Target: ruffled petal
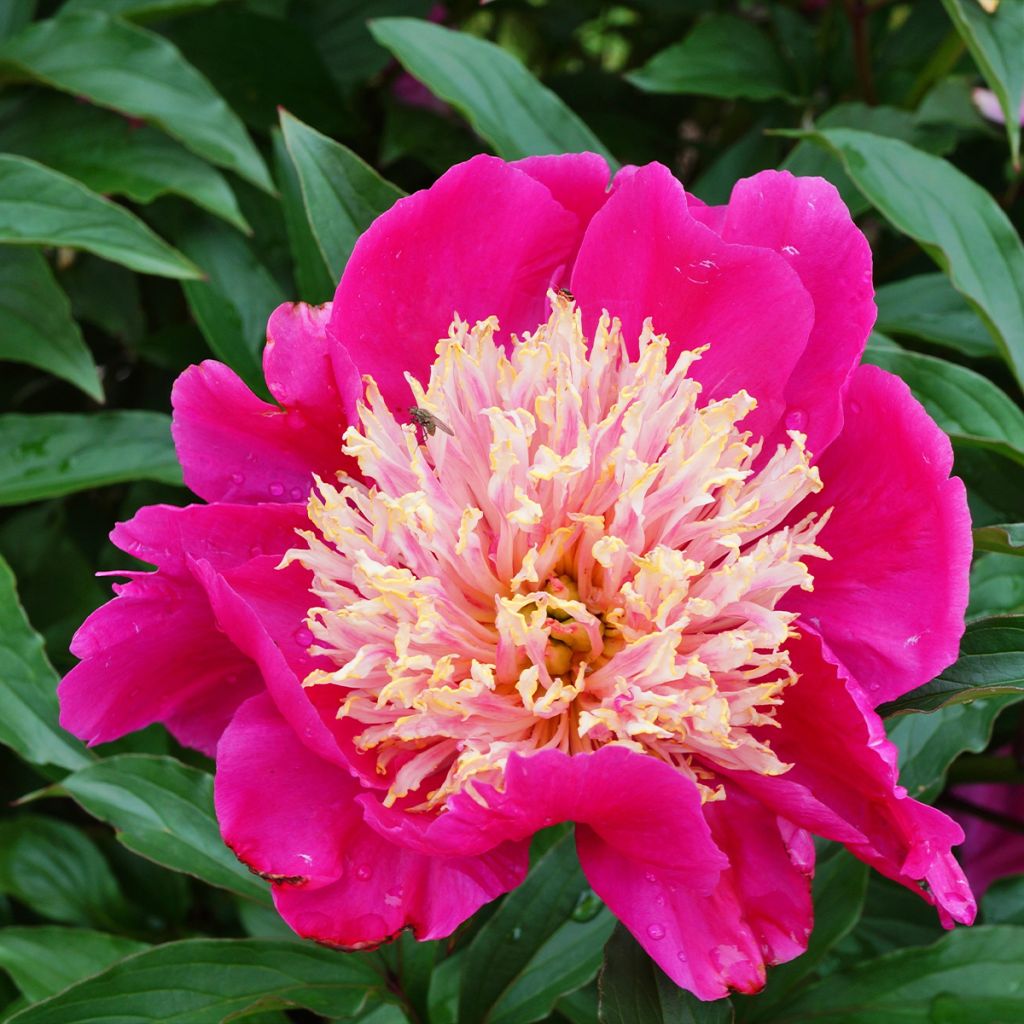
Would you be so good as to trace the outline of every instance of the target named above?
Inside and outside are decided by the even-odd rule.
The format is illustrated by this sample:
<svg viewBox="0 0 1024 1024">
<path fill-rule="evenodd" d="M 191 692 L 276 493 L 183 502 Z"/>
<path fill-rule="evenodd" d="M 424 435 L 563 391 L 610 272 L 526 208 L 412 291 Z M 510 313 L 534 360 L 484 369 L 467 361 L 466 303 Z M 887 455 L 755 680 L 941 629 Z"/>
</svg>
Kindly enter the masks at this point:
<svg viewBox="0 0 1024 1024">
<path fill-rule="evenodd" d="M 401 200 L 376 220 L 357 242 L 337 291 L 329 329 L 349 353 L 361 373 L 372 375 L 392 409 L 411 404 L 405 371 L 423 380 L 434 357 L 437 340 L 445 337 L 455 313 L 471 323 L 497 314 L 504 334 L 532 330 L 546 318 L 546 291 L 560 268 L 566 267 L 578 243 L 578 215 L 562 205 L 538 179 L 538 165 L 529 174 L 490 156 L 478 156 L 449 170 L 432 187 Z"/>
<path fill-rule="evenodd" d="M 706 401 L 726 397 L 745 387 L 758 401 L 759 406 L 743 423 L 759 437 L 771 431 L 785 413 L 784 389 L 807 343 L 813 320 L 813 303 L 798 277 L 783 257 L 766 249 L 727 243 L 689 214 L 685 190 L 663 165 L 651 164 L 616 180 L 616 189 L 588 227 L 570 284 L 583 312 L 585 329 L 592 332 L 603 309 L 621 319 L 625 336 L 634 349 L 645 319 L 651 317 L 655 330 L 670 337 L 673 353 L 706 345 L 711 346 L 689 372 L 704 385 Z"/>
<path fill-rule="evenodd" d="M 312 307 L 301 304 L 284 304 L 273 313 L 268 324 L 268 341 L 264 353 L 264 368 L 269 388 L 280 405 L 269 404 L 256 397 L 233 371 L 219 362 L 206 361 L 181 373 L 172 390 L 172 431 L 187 486 L 206 501 L 261 502 L 301 502 L 308 496 L 314 472 L 329 479 L 340 469 L 351 469 L 355 464 L 341 453 L 342 436 L 360 390 L 359 377 L 345 351 L 325 332 L 331 306 Z"/>
<path fill-rule="evenodd" d="M 846 400 L 844 429 L 819 462 L 824 489 L 800 505 L 796 517 L 833 507 L 832 517 L 819 536 L 819 543 L 832 557 L 831 561 L 814 560 L 814 592 L 792 590 L 783 601 L 813 627 L 877 705 L 928 681 L 956 659 L 964 624 L 972 544 L 970 518 L 962 481 L 950 477 L 952 445 L 899 378 L 872 366 L 863 366 L 854 373 Z"/>
</svg>

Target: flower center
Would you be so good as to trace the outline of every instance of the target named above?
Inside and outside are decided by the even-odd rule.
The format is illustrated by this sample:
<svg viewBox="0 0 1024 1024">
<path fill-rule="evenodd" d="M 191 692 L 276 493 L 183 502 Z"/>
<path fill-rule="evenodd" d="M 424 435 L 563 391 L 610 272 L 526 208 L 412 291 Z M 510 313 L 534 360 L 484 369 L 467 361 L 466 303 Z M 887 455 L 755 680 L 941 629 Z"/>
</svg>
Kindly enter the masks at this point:
<svg viewBox="0 0 1024 1024">
<path fill-rule="evenodd" d="M 687 373 L 701 351 L 684 352 L 668 366 L 668 341 L 646 324 L 636 359 L 629 357 L 618 324 L 604 317 L 590 346 L 571 300 L 553 293 L 551 320 L 505 349 L 494 342 L 494 318 L 471 327 L 457 319 L 439 348 L 426 390 L 410 376 L 415 421 L 401 424 L 368 377 L 360 427 L 346 431 L 344 452 L 356 459 L 368 484 L 341 477 L 339 488 L 321 481 L 310 500 L 307 546 L 288 553 L 312 571 L 317 602 L 306 620 L 318 643 L 311 649 L 335 666 L 311 672 L 304 685 L 336 688 L 338 716 L 358 723 L 356 746 L 372 754 L 389 787 L 385 802 L 416 810 L 437 810 L 452 794 L 481 782 L 500 786 L 508 757 L 552 747 L 576 755 L 613 742 L 667 761 L 696 782 L 706 800 L 721 797 L 717 769 L 784 773 L 764 734 L 786 687 L 797 681 L 785 646 L 795 615 L 777 608 L 789 588 L 813 586 L 804 558 L 828 556 L 814 541 L 826 518 L 791 521 L 790 512 L 822 484 L 797 430 L 767 458 L 738 424 L 757 404 L 745 391 L 698 406 L 701 388 Z"/>
</svg>

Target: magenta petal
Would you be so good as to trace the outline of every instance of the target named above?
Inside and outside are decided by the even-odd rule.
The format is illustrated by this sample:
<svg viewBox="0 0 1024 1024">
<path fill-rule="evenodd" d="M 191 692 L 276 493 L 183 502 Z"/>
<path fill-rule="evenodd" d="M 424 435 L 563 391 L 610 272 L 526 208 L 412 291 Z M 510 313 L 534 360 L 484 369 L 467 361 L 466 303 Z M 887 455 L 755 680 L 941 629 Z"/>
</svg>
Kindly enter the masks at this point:
<svg viewBox="0 0 1024 1024">
<path fill-rule="evenodd" d="M 255 396 L 230 368 L 210 360 L 186 370 L 175 383 L 172 393 L 174 412 L 172 430 L 187 485 L 204 500 L 246 502 L 303 501 L 308 494 L 314 472 L 328 478 L 352 463 L 341 454 L 341 438 L 361 385 L 349 358 L 325 332 L 331 308 L 284 304 L 271 315 L 263 364 L 269 388 L 281 405 L 268 404 Z"/>
<path fill-rule="evenodd" d="M 956 809 L 953 813 L 964 829 L 965 839 L 960 852 L 960 859 L 974 891 L 980 895 L 995 881 L 1003 877 L 1024 872 L 1024 835 L 1010 831 L 967 810 Z M 984 810 L 991 811 L 1024 825 L 1024 784 L 981 783 L 955 786 L 953 794 Z"/>
<path fill-rule="evenodd" d="M 930 680 L 956 659 L 964 624 L 972 544 L 970 518 L 962 481 L 948 478 L 952 463 L 951 444 L 899 378 L 872 366 L 863 366 L 854 373 L 846 401 L 844 430 L 819 461 L 824 490 L 801 504 L 796 515 L 835 508 L 818 541 L 833 559 L 813 562 L 814 592 L 791 591 L 784 601 L 816 630 L 877 705 Z"/>
<path fill-rule="evenodd" d="M 448 171 L 432 187 L 401 200 L 376 220 L 357 242 L 336 294 L 329 331 L 341 342 L 362 374 L 371 374 L 394 409 L 412 404 L 405 371 L 423 380 L 433 359 L 438 339 L 445 337 L 456 312 L 470 323 L 497 314 L 504 332 L 532 330 L 546 318 L 546 291 L 556 272 L 569 262 L 578 242 L 578 217 L 554 198 L 548 188 L 533 176 L 492 157 L 479 156 Z"/>
<path fill-rule="evenodd" d="M 727 854 L 730 864 L 710 894 L 695 890 L 686 869 L 663 869 L 646 858 L 629 858 L 605 843 L 590 829 L 579 829 L 577 840 L 581 863 L 591 885 L 670 978 L 703 999 L 719 999 L 733 989 L 749 993 L 759 990 L 765 982 L 765 964 L 785 962 L 804 951 L 811 928 L 810 876 L 813 868 L 813 847 L 805 833 L 787 829 L 788 843 L 783 836 L 783 826 L 770 811 L 740 790 L 730 789 L 726 800 L 704 805 L 716 844 Z"/>
<path fill-rule="evenodd" d="M 873 297 L 871 250 L 866 239 L 853 222 L 834 185 L 819 177 L 795 177 L 787 172 L 765 171 L 735 184 L 720 231 L 724 241 L 764 247 L 781 254 L 798 274 L 814 303 L 814 323 L 808 343 L 785 388 L 788 407 L 785 424 L 807 433 L 810 452 L 820 455 L 842 427 L 842 395 L 846 381 L 858 364 L 876 315 Z"/>
<path fill-rule="evenodd" d="M 704 385 L 706 400 L 726 397 L 745 387 L 760 403 L 743 423 L 758 436 L 771 431 L 785 412 L 785 387 L 806 345 L 813 322 L 813 304 L 797 275 L 782 256 L 763 248 L 727 243 L 689 214 L 685 191 L 666 168 L 654 163 L 639 169 L 616 189 L 587 230 L 570 286 L 583 311 L 586 330 L 592 331 L 603 308 L 621 319 L 626 338 L 634 348 L 645 318 L 651 317 L 656 331 L 666 334 L 673 343 L 672 352 L 711 345 L 690 373 Z"/>
</svg>

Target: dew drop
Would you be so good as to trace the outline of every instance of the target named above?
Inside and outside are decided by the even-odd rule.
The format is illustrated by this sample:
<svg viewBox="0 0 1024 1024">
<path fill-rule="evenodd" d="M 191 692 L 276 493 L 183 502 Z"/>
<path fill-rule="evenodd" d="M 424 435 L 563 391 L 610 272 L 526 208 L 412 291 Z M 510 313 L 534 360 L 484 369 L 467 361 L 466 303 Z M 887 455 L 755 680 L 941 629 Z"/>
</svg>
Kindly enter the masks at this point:
<svg viewBox="0 0 1024 1024">
<path fill-rule="evenodd" d="M 236 485 L 240 485 L 244 482 L 245 478 L 243 474 L 236 472 L 231 475 L 232 482 Z"/>
<path fill-rule="evenodd" d="M 511 934 L 512 941 L 519 941 L 522 936 L 522 927 L 516 926 L 513 930 Z"/>
<path fill-rule="evenodd" d="M 275 482 L 270 484 L 268 489 L 270 494 L 275 497 L 281 496 L 284 492 L 284 488 L 282 484 Z"/>
<path fill-rule="evenodd" d="M 654 940 L 659 940 L 665 937 L 665 928 L 659 924 L 653 924 L 648 927 L 647 932 L 650 938 Z"/>
<path fill-rule="evenodd" d="M 687 954 L 683 951 L 678 951 L 677 954 L 677 958 L 680 962 L 685 963 L 687 962 Z"/>
<path fill-rule="evenodd" d="M 300 488 L 296 487 L 291 489 L 289 493 L 291 498 L 295 501 L 300 501 L 304 496 L 304 491 Z"/>
<path fill-rule="evenodd" d="M 590 888 L 581 893 L 573 910 L 571 916 L 574 921 L 583 922 L 592 920 L 600 911 L 602 904 L 601 900 Z"/>
<path fill-rule="evenodd" d="M 657 876 L 653 872 L 647 871 L 644 876 L 647 881 L 651 883 L 657 883 Z"/>
<path fill-rule="evenodd" d="M 261 556 L 263 552 L 261 546 L 253 545 L 255 546 L 250 546 L 249 551 L 250 557 L 254 558 Z"/>
<path fill-rule="evenodd" d="M 782 252 L 787 254 L 793 256 L 799 255 L 799 250 L 795 247 L 791 245 L 786 245 L 781 248 Z"/>
<path fill-rule="evenodd" d="M 394 907 L 401 905 L 404 895 L 404 889 L 399 886 L 386 892 L 384 896 L 384 901 L 386 905 Z"/>
<path fill-rule="evenodd" d="M 659 894 L 655 900 L 656 905 L 660 907 L 665 906 L 666 901 L 664 896 Z"/>
<path fill-rule="evenodd" d="M 784 423 L 786 430 L 792 430 L 805 431 L 808 420 L 808 416 L 805 410 L 798 408 L 791 408 L 785 415 Z"/>
<path fill-rule="evenodd" d="M 372 875 L 372 869 L 366 864 L 358 866 L 355 873 L 358 880 L 366 881 L 370 879 Z"/>
<path fill-rule="evenodd" d="M 311 631 L 305 627 L 301 627 L 294 632 L 294 637 L 299 646 L 307 649 L 314 641 L 314 637 Z"/>
</svg>

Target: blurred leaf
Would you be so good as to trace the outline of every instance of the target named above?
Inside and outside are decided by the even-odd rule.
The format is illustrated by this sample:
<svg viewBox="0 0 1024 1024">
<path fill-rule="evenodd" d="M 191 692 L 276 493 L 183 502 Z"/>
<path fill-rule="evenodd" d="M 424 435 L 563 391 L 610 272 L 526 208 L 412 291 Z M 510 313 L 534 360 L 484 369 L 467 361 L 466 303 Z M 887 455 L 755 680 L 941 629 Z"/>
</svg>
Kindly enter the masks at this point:
<svg viewBox="0 0 1024 1024">
<path fill-rule="evenodd" d="M 889 334 L 907 335 L 950 348 L 972 358 L 979 358 L 999 355 L 991 335 L 963 297 L 954 289 L 945 274 L 935 273 L 915 276 L 879 287 L 875 296 L 878 307 L 876 330 Z"/>
<path fill-rule="evenodd" d="M 561 998 L 556 1005 L 556 1011 L 560 1017 L 564 1018 L 572 1024 L 594 1024 L 598 1019 L 598 992 L 596 983 L 592 983 Z"/>
<path fill-rule="evenodd" d="M 0 68 L 10 77 L 34 80 L 129 115 L 153 121 L 197 155 L 234 171 L 260 188 L 274 191 L 267 169 L 240 121 L 207 81 L 166 38 L 127 22 L 91 10 L 37 22 L 0 46 Z"/>
<path fill-rule="evenodd" d="M 377 41 L 393 53 L 410 74 L 427 86 L 435 95 L 456 107 L 502 159 L 511 160 L 539 154 L 591 151 L 603 155 L 614 167 L 618 165 L 590 129 L 555 93 L 541 84 L 513 54 L 487 41 L 427 22 L 409 18 L 381 18 L 370 21 L 370 30 Z"/>
<path fill-rule="evenodd" d="M 159 946 L 135 955 L 41 1003 L 36 1004 L 10 1017 L 10 1024 L 69 1024 L 69 1020 L 122 1022 L 136 1024 L 206 1024 L 244 1017 L 247 1010 L 304 1007 L 332 1018 L 349 1017 L 359 1012 L 370 998 L 384 999 L 383 980 L 358 956 L 305 944 L 255 939 L 228 940 L 194 939 Z M 173 1005 L 173 1019 L 167 1015 Z"/>
<path fill-rule="evenodd" d="M 525 882 L 508 895 L 474 938 L 465 953 L 458 1019 L 461 1024 L 525 1024 L 544 1019 L 560 997 L 593 979 L 601 963 L 601 949 L 610 934 L 615 921 L 589 889 L 576 858 L 574 835 L 571 830 L 562 833 L 533 866 Z"/>
<path fill-rule="evenodd" d="M 604 963 L 599 978 L 599 1024 L 730 1024 L 734 1019 L 733 1007 L 728 999 L 703 1002 L 671 981 L 651 959 L 624 926 L 619 923 L 606 947 Z"/>
<path fill-rule="evenodd" d="M 928 714 L 913 714 L 900 716 L 889 723 L 888 736 L 900 749 L 900 765 L 899 780 L 913 798 L 930 804 L 938 797 L 944 787 L 948 768 L 959 755 L 966 752 L 979 753 L 988 745 L 996 719 L 1004 708 L 1024 698 L 1024 693 L 992 697 L 967 704 L 961 703 L 948 705 Z"/>
<path fill-rule="evenodd" d="M 351 151 L 281 110 L 281 126 L 286 147 L 298 176 L 308 223 L 331 276 L 339 281 L 357 239 L 379 215 L 391 207 L 405 193 L 383 178 Z"/>
<path fill-rule="evenodd" d="M 1024 247 L 1012 224 L 990 194 L 948 162 L 898 141 L 847 128 L 804 133 L 837 154 L 859 189 L 896 228 L 915 239 L 948 274 L 954 286 L 978 309 L 1019 381 L 1024 381 L 1024 292 L 1018 283 L 1024 278 Z"/>
<path fill-rule="evenodd" d="M 134 20 L 144 20 L 169 16 L 215 5 L 226 0 L 66 0 L 60 10 L 62 15 L 72 12 L 91 11 L 102 12 Z"/>
<path fill-rule="evenodd" d="M 57 271 L 58 282 L 69 297 L 74 318 L 92 324 L 127 346 L 134 347 L 142 335 L 145 325 L 140 292 L 140 278 L 123 266 L 80 252 L 68 266 L 64 266 Z"/>
<path fill-rule="evenodd" d="M 77 325 L 71 315 L 70 302 L 55 280 L 48 263 L 36 249 L 0 246 L 0 359 L 31 365 L 68 381 L 98 402 L 103 402 L 103 391 L 96 365 Z"/>
<path fill-rule="evenodd" d="M 764 135 L 763 131 L 770 123 L 769 118 L 764 118 L 741 135 L 736 142 L 724 149 L 693 184 L 692 193 L 709 205 L 724 205 L 728 203 L 733 187 L 738 180 L 774 166 L 777 162 L 779 142 L 777 138 Z"/>
<path fill-rule="evenodd" d="M 52 818 L 26 815 L 0 822 L 0 889 L 44 917 L 61 922 L 110 928 L 122 927 L 126 908 L 119 887 L 107 863 L 97 848 L 80 829 Z"/>
<path fill-rule="evenodd" d="M 1024 1016 L 1024 992 L 1020 983 L 1020 965 L 1024 956 L 1024 929 L 1006 926 L 982 927 L 953 931 L 930 947 L 903 949 L 843 972 L 834 972 L 796 997 L 785 1011 L 786 1024 L 808 1021 L 841 1021 L 845 1024 L 877 1024 L 882 1021 L 931 1022 L 931 1001 L 944 993 L 962 992 L 971 994 L 969 1002 L 962 1004 L 965 1015 L 954 1018 L 964 1024 L 998 1024 L 985 1001 L 999 998 L 1001 1008 L 1011 1007 L 1017 1021 Z"/>
<path fill-rule="evenodd" d="M 97 973 L 124 957 L 147 948 L 145 943 L 115 935 L 91 930 L 52 926 L 10 927 L 0 929 L 0 969 L 7 971 L 28 1000 L 34 1002 L 44 999 L 81 980 Z"/>
<path fill-rule="evenodd" d="M 223 844 L 213 807 L 213 779 L 209 774 L 168 757 L 126 754 L 105 759 L 71 774 L 53 789 L 65 792 L 93 816 L 114 827 L 120 842 L 131 850 L 162 865 L 192 875 L 211 884 L 263 902 L 269 901 L 268 887 L 252 875 Z"/>
<path fill-rule="evenodd" d="M 31 20 L 34 15 L 36 6 L 36 0 L 6 0 L 6 2 L 0 5 L 0 40 L 20 32 Z"/>
<path fill-rule="evenodd" d="M 140 220 L 126 209 L 98 195 L 73 179 L 24 157 L 0 154 L 0 243 L 53 245 L 86 250 L 141 272 L 176 278 L 196 278 L 200 272 L 182 255 L 157 236 Z"/>
<path fill-rule="evenodd" d="M 124 410 L 91 414 L 0 414 L 0 506 L 25 503 L 100 486 L 141 479 L 181 485 L 181 475 L 170 434 L 170 420 L 165 414 L 147 411 Z"/>
<path fill-rule="evenodd" d="M 1009 924 L 1024 926 L 1024 873 L 995 880 L 981 897 L 981 911 L 983 921 L 987 924 Z"/>
<path fill-rule="evenodd" d="M 226 179 L 215 168 L 151 126 L 134 124 L 120 115 L 55 94 L 41 93 L 23 97 L 4 111 L 0 126 L 0 149 L 26 156 L 80 181 L 93 191 L 107 195 L 121 195 L 145 204 L 164 194 L 178 194 L 245 231 L 249 228 Z"/>
<path fill-rule="evenodd" d="M 1017 555 L 988 554 L 982 557 L 976 557 L 971 571 L 970 598 L 967 615 L 970 620 L 986 615 L 1003 614 L 1024 610 L 1024 575 Z"/>
<path fill-rule="evenodd" d="M 0 719 L 0 740 L 32 764 L 58 766 L 72 770 L 88 763 L 90 759 L 84 748 L 59 727 L 56 689 L 59 679 L 45 657 L 41 639 L 29 623 L 18 601 L 14 577 L 6 563 L 0 558 L 0 703 L 3 709 Z"/>
<path fill-rule="evenodd" d="M 986 449 L 1024 464 L 1024 412 L 1002 391 L 984 376 L 957 364 L 914 352 L 873 348 L 865 353 L 865 360 L 901 377 L 930 414 L 955 443 Z"/>
<path fill-rule="evenodd" d="M 934 680 L 882 706 L 879 710 L 883 716 L 915 711 L 930 712 L 949 705 L 999 695 L 1024 691 L 1024 616 L 994 616 L 978 620 L 968 625 L 961 642 L 960 655 L 957 661 Z"/>
<path fill-rule="evenodd" d="M 656 54 L 642 67 L 626 75 L 628 81 L 647 92 L 699 95 L 730 99 L 741 98 L 764 100 L 775 98 L 793 99 L 785 66 L 771 39 L 752 21 L 720 13 L 703 20 L 681 41 Z"/>
<path fill-rule="evenodd" d="M 994 13 L 985 13 L 974 0 L 942 0 L 947 12 L 974 58 L 988 85 L 997 96 L 1004 115 L 1013 164 L 1019 163 L 1022 102 L 1024 95 L 1024 5 L 1018 0 L 1005 0 Z"/>
<path fill-rule="evenodd" d="M 975 527 L 1011 522 L 1018 519 L 1024 506 L 1024 467 L 990 451 L 960 445 L 954 451 L 954 473 L 962 478 L 966 484 L 972 521 Z"/>
<path fill-rule="evenodd" d="M 1020 523 L 992 525 L 977 528 L 973 531 L 974 543 L 976 550 L 987 551 L 1020 556 L 1024 555 L 1024 524 Z"/>
</svg>

